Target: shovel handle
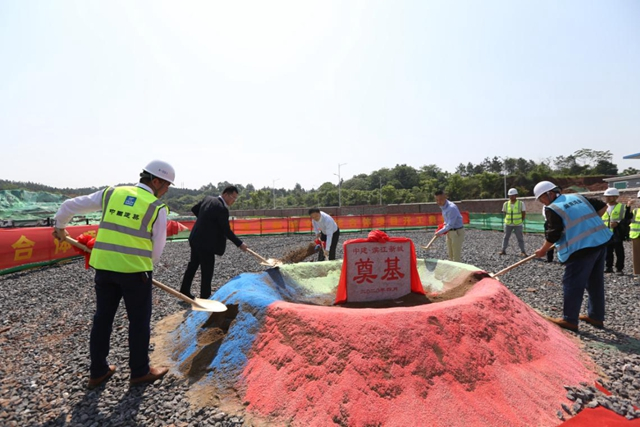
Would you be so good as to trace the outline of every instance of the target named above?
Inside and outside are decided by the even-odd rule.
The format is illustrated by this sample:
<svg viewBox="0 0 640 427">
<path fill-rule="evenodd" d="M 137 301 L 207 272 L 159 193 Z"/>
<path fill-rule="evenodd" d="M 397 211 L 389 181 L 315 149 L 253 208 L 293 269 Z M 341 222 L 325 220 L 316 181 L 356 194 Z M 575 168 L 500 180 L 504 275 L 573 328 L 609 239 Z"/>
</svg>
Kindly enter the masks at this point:
<svg viewBox="0 0 640 427">
<path fill-rule="evenodd" d="M 536 257 L 535 253 L 511 265 L 496 273 L 492 275 L 492 277 L 496 277 L 505 273 L 535 258 L 537 258 Z M 552 245 L 549 249 L 549 250 L 553 249 L 556 245 Z"/>
<path fill-rule="evenodd" d="M 270 264 L 267 259 L 264 258 L 260 255 L 252 250 L 248 248 L 247 247 L 247 252 L 248 252 L 255 257 L 261 261 L 266 264 Z"/>
<path fill-rule="evenodd" d="M 168 286 L 161 283 L 154 279 L 152 279 L 152 284 L 161 289 L 167 292 L 188 303 L 199 308 L 205 308 L 190 298 Z M 91 253 L 91 249 L 85 245 L 70 237 L 71 236 L 66 236 L 65 240 L 72 245 L 85 251 L 86 252 Z"/>
<path fill-rule="evenodd" d="M 423 249 L 426 250 L 427 250 L 438 237 L 438 236 L 439 235 L 435 234 L 428 244 L 426 246 L 422 246 Z"/>
</svg>

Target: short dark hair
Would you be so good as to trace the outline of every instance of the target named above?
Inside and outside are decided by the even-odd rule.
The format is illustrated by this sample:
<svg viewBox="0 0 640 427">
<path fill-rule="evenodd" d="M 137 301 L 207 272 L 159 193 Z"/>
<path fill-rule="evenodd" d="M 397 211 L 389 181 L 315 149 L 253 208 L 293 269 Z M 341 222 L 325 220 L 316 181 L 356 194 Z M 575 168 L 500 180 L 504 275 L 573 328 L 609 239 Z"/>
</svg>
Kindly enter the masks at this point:
<svg viewBox="0 0 640 427">
<path fill-rule="evenodd" d="M 308 210 L 308 214 L 311 215 L 313 213 L 320 213 L 320 212 L 319 208 L 311 208 Z"/>
<path fill-rule="evenodd" d="M 226 194 L 239 193 L 238 189 L 237 187 L 233 185 L 228 185 L 230 186 L 225 187 L 222 193 L 222 194 Z"/>
<path fill-rule="evenodd" d="M 443 190 L 440 189 L 438 190 L 433 194 L 436 196 L 443 195 L 445 194 Z"/>
</svg>

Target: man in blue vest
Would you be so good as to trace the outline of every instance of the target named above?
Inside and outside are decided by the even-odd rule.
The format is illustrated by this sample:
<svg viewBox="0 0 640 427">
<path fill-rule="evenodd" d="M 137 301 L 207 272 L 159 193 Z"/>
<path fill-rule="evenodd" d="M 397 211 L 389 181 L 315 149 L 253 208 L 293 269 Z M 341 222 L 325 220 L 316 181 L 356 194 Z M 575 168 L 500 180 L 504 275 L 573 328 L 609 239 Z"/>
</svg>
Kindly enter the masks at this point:
<svg viewBox="0 0 640 427">
<path fill-rule="evenodd" d="M 600 217 L 606 210 L 606 204 L 600 200 L 587 198 L 577 194 L 562 195 L 556 185 L 548 181 L 541 181 L 534 187 L 534 195 L 545 207 L 545 242 L 535 253 L 537 257 L 543 257 L 555 243 L 558 260 L 566 266 L 563 278 L 563 318 L 546 318 L 564 329 L 578 331 L 579 319 L 599 328 L 604 328 L 605 306 L 604 283 L 604 266 L 606 254 L 606 247 L 612 237 L 612 233 L 605 225 Z M 579 315 L 585 289 L 588 295 L 588 315 Z"/>
<path fill-rule="evenodd" d="M 606 262 L 606 266 L 605 273 L 613 273 L 614 253 L 616 258 L 615 266 L 617 274 L 621 276 L 625 274 L 623 271 L 625 260 L 624 246 L 623 243 L 628 231 L 628 225 L 630 221 L 631 212 L 626 207 L 624 203 L 618 203 L 619 191 L 617 188 L 608 188 L 604 193 L 605 200 L 607 204 L 607 209 L 601 217 L 607 227 L 613 232 L 613 238 L 607 247 Z"/>
<path fill-rule="evenodd" d="M 129 325 L 129 353 L 130 385 L 149 383 L 161 378 L 168 372 L 167 368 L 150 367 L 149 362 L 150 324 L 152 308 L 152 276 L 153 264 L 158 262 L 166 243 L 167 207 L 157 199 L 165 194 L 175 178 L 175 172 L 172 166 L 160 160 L 153 160 L 141 171 L 139 184 L 132 186 L 110 187 L 91 194 L 66 200 L 55 214 L 54 237 L 62 241 L 69 235 L 65 228 L 73 216 L 102 210 L 102 216 L 89 264 L 95 269 L 96 310 L 90 336 L 90 375 L 87 388 L 93 389 L 105 383 L 116 371 L 116 366 L 107 364 L 113 321 L 121 300 L 124 299 Z"/>
</svg>

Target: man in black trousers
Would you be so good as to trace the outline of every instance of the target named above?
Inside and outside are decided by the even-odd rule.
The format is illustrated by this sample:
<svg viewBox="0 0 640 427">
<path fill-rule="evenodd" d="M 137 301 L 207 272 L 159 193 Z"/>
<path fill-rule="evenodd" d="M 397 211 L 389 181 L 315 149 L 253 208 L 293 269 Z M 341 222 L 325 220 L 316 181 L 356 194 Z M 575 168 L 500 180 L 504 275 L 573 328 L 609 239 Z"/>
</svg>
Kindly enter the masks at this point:
<svg viewBox="0 0 640 427">
<path fill-rule="evenodd" d="M 194 276 L 200 266 L 201 270 L 201 284 L 200 297 L 207 300 L 211 295 L 211 290 L 215 261 L 215 255 L 222 256 L 226 248 L 226 239 L 230 240 L 243 251 L 247 251 L 248 247 L 232 231 L 229 224 L 229 207 L 233 205 L 238 196 L 238 189 L 234 186 L 227 186 L 223 191 L 222 195 L 216 197 L 207 196 L 192 208 L 192 211 L 197 218 L 189 237 L 189 242 L 191 249 L 191 256 L 184 275 L 180 292 L 193 299 L 190 289 Z"/>
</svg>

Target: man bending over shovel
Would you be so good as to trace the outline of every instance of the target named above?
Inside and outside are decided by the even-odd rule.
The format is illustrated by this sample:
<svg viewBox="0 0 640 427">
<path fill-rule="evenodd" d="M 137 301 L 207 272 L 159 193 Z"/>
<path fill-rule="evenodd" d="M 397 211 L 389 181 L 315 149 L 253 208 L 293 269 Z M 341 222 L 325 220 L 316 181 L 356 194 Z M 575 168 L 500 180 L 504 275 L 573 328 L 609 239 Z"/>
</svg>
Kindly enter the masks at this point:
<svg viewBox="0 0 640 427">
<path fill-rule="evenodd" d="M 116 366 L 107 364 L 113 321 L 121 299 L 124 299 L 129 323 L 129 361 L 131 385 L 150 383 L 164 376 L 168 372 L 167 368 L 150 367 L 148 353 L 150 338 L 150 323 L 152 307 L 152 278 L 153 264 L 159 260 L 166 242 L 167 207 L 157 199 L 164 195 L 175 179 L 175 172 L 172 166 L 165 162 L 154 159 L 143 170 L 138 184 L 133 186 L 109 187 L 89 195 L 66 200 L 54 216 L 55 222 L 54 237 L 63 242 L 69 234 L 65 229 L 72 216 L 102 210 L 102 216 L 89 263 L 95 270 L 96 311 L 90 336 L 90 376 L 87 387 L 93 389 L 106 382 L 116 371 Z"/>
</svg>

